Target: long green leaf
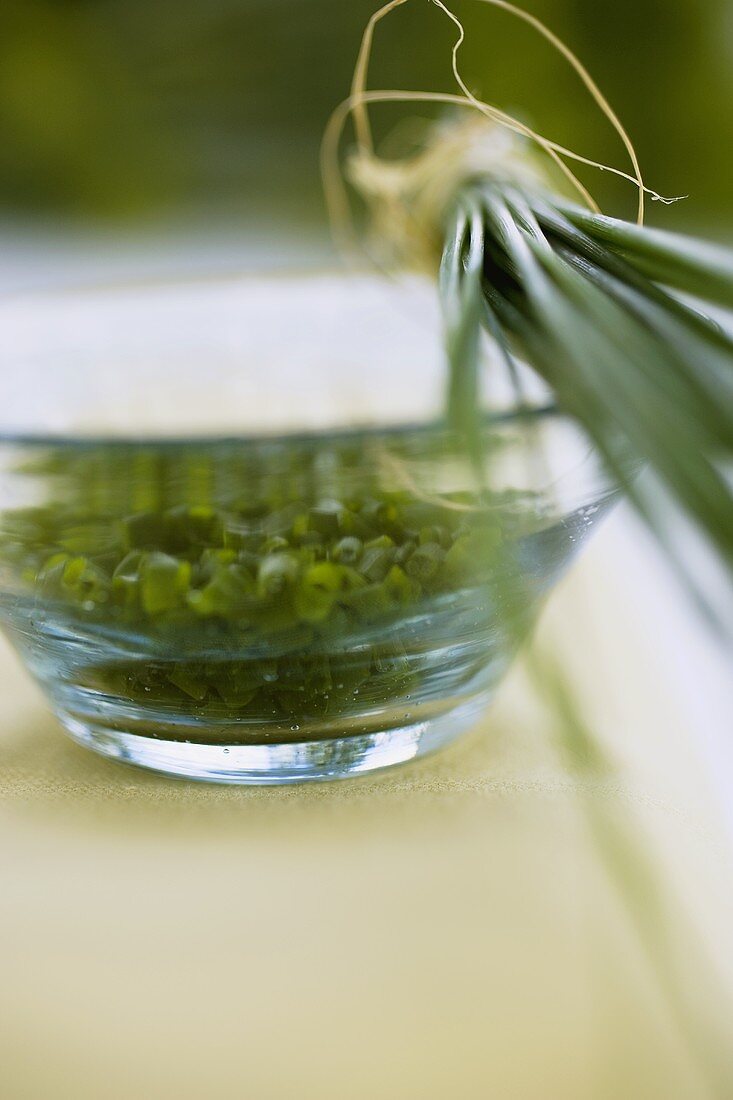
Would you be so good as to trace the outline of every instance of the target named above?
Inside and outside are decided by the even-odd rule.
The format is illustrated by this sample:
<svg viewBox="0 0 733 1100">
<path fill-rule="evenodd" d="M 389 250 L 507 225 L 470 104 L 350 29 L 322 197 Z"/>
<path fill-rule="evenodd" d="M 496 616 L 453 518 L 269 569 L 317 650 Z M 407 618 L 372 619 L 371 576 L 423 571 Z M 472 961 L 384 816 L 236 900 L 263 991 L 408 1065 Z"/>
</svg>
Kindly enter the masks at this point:
<svg viewBox="0 0 733 1100">
<path fill-rule="evenodd" d="M 569 206 L 558 205 L 571 221 L 596 240 L 604 242 L 610 249 L 623 255 L 640 271 L 656 281 L 713 303 L 733 308 L 733 252 L 708 242 L 660 230 L 643 227 Z"/>
</svg>

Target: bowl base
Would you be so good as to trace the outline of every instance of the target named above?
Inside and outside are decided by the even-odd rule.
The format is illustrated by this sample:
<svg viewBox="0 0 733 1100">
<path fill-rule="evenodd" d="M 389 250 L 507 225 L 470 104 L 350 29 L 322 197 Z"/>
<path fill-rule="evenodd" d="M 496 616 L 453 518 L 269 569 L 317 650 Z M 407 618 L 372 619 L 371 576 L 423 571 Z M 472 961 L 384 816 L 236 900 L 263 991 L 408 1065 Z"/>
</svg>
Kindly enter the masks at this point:
<svg viewBox="0 0 733 1100">
<path fill-rule="evenodd" d="M 410 761 L 443 747 L 471 727 L 486 707 L 488 696 L 482 693 L 437 717 L 373 733 L 326 740 L 273 744 L 204 744 L 153 738 L 117 731 L 62 711 L 56 712 L 66 732 L 77 742 L 107 757 L 173 777 L 207 782 L 246 785 L 280 785 L 348 778 Z"/>
</svg>

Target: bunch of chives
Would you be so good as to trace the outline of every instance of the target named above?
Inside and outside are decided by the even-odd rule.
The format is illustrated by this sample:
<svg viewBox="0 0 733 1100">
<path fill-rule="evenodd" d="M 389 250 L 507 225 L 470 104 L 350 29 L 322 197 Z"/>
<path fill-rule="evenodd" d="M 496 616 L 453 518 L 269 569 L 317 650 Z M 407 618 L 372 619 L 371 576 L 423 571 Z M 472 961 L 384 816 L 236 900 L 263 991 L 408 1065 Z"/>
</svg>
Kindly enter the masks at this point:
<svg viewBox="0 0 733 1100">
<path fill-rule="evenodd" d="M 447 235 L 440 280 L 450 366 L 448 417 L 471 443 L 479 438 L 479 337 L 482 327 L 498 343 L 510 364 L 518 354 L 551 386 L 560 407 L 578 421 L 650 521 L 654 522 L 654 506 L 639 487 L 625 479 L 620 450 L 628 449 L 648 464 L 672 496 L 710 540 L 729 570 L 733 573 L 733 495 L 725 472 L 733 457 L 733 341 L 722 328 L 675 292 L 685 292 L 706 303 L 733 307 L 733 254 L 712 245 L 618 221 L 573 207 L 562 199 L 487 179 L 472 182 L 459 196 Z"/>
<path fill-rule="evenodd" d="M 478 470 L 484 457 L 479 395 L 482 331 L 497 345 L 513 380 L 518 380 L 517 358 L 530 365 L 549 385 L 560 408 L 579 423 L 654 529 L 662 533 L 659 494 L 627 476 L 629 454 L 648 465 L 671 497 L 707 537 L 733 579 L 733 498 L 729 476 L 733 458 L 733 340 L 703 312 L 712 305 L 733 308 L 733 252 L 707 243 L 645 227 L 645 198 L 671 202 L 646 187 L 631 138 L 586 68 L 566 44 L 534 16 L 508 0 L 479 0 L 527 24 L 568 62 L 629 153 L 633 174 L 600 164 L 538 134 L 523 121 L 476 97 L 460 71 L 459 54 L 466 37 L 463 24 L 444 0 L 429 0 L 457 31 L 450 62 L 458 93 L 367 89 L 367 77 L 376 26 L 410 0 L 388 0 L 370 17 L 364 32 L 348 99 L 336 109 L 323 136 L 322 167 L 327 205 L 338 240 L 354 243 L 351 206 L 339 168 L 338 144 L 347 118 L 353 117 L 357 146 L 347 159 L 347 177 L 370 215 L 378 254 L 403 266 L 432 269 L 443 242 L 439 281 L 449 365 L 447 419 L 461 435 Z M 381 103 L 437 104 L 470 111 L 468 127 L 454 114 L 428 133 L 426 141 L 403 158 L 385 161 L 376 153 L 369 117 L 369 107 Z M 639 200 L 637 225 L 603 216 L 591 194 L 569 167 L 570 160 L 611 172 L 636 184 Z M 589 209 L 572 206 L 564 194 L 569 185 Z M 543 157 L 553 162 L 558 183 L 547 173 Z"/>
</svg>

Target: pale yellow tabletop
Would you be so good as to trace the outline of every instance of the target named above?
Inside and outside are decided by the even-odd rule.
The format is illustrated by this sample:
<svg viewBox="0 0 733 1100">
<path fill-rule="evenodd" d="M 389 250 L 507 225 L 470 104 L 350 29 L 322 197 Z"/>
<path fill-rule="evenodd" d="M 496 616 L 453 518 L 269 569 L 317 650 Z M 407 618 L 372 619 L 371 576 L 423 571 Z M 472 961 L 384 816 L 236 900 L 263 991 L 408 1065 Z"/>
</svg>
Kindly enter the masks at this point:
<svg viewBox="0 0 733 1100">
<path fill-rule="evenodd" d="M 658 614 L 665 597 L 635 564 L 635 537 L 615 518 L 599 535 L 546 609 L 539 636 L 566 658 L 600 741 L 596 757 L 575 755 L 554 736 L 552 718 L 533 698 L 521 669 L 515 671 L 478 729 L 443 754 L 385 775 L 336 784 L 282 789 L 237 789 L 175 782 L 100 759 L 64 739 L 10 652 L 1 652 L 2 724 L 0 731 L 0 1095 L 11 1100 L 224 1097 L 580 1100 L 732 1097 L 733 882 L 724 793 L 732 773 L 715 747 L 727 716 L 714 704 L 713 666 L 685 635 L 674 645 L 675 620 Z"/>
</svg>

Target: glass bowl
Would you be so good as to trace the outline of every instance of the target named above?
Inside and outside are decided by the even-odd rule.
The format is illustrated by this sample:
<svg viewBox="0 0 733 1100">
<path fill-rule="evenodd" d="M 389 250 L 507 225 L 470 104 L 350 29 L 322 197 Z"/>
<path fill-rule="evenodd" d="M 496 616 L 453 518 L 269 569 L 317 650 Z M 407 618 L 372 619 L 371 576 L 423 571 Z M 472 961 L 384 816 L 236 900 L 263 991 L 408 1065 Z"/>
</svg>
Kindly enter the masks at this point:
<svg viewBox="0 0 733 1100">
<path fill-rule="evenodd" d="M 71 737 L 108 756 L 177 776 L 236 783 L 282 783 L 353 775 L 412 759 L 451 741 L 481 714 L 549 589 L 616 492 L 582 433 L 552 406 L 528 372 L 514 389 L 487 364 L 483 464 L 479 470 L 440 418 L 444 373 L 435 290 L 417 280 L 396 286 L 367 276 L 311 276 L 10 296 L 0 302 L 0 330 L 5 364 L 0 449 L 0 615 L 6 632 Z"/>
</svg>

